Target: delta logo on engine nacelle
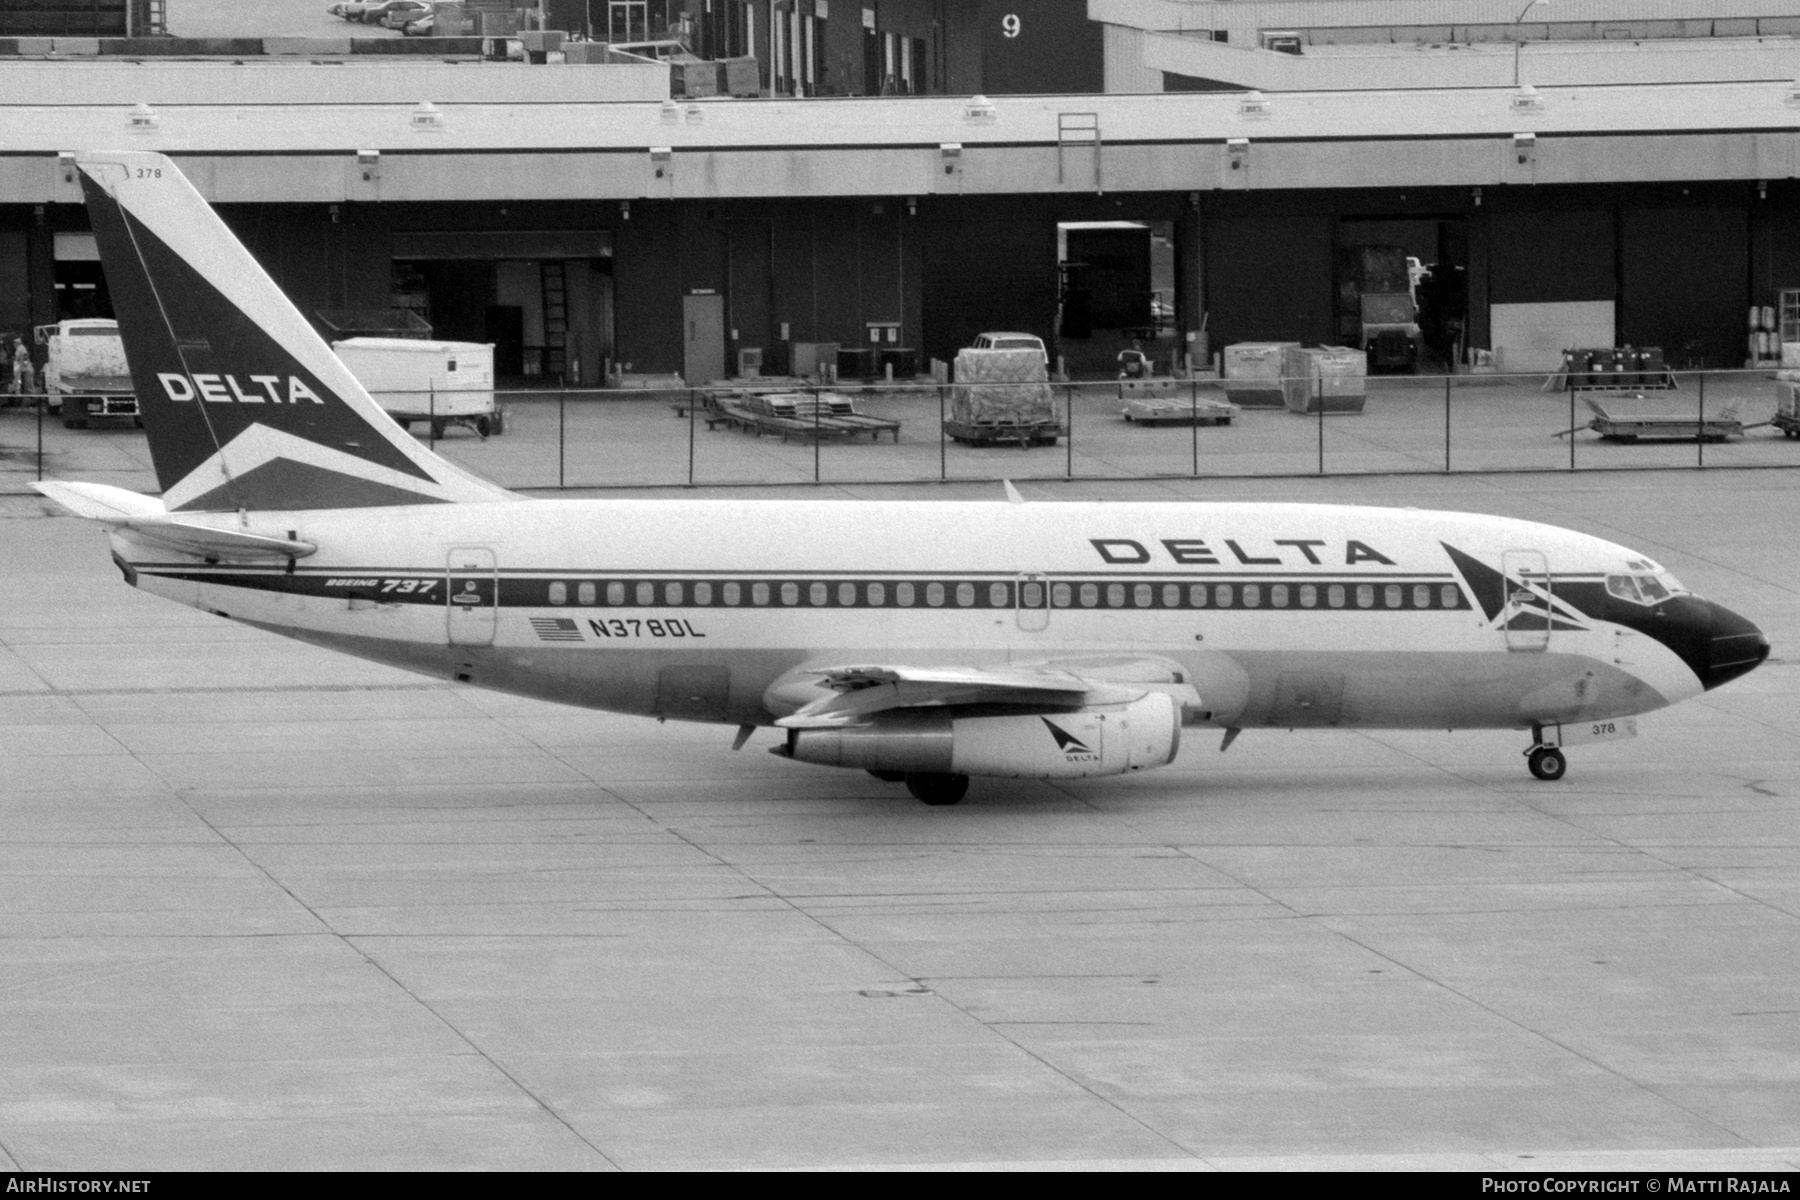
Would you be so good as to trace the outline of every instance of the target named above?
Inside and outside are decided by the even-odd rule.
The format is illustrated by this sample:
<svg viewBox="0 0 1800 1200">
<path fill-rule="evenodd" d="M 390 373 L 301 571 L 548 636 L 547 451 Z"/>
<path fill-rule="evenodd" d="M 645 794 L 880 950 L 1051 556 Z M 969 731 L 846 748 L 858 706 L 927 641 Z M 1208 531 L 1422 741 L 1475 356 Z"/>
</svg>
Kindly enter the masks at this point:
<svg viewBox="0 0 1800 1200">
<path fill-rule="evenodd" d="M 322 405 L 326 401 L 301 380 L 291 375 L 285 376 L 285 396 L 283 392 L 283 375 L 248 375 L 252 386 L 247 391 L 235 375 L 200 373 L 189 376 L 177 373 L 159 373 L 157 377 L 169 400 L 180 403 L 201 400 L 217 403 L 272 404 L 295 404 L 304 401 Z"/>
</svg>

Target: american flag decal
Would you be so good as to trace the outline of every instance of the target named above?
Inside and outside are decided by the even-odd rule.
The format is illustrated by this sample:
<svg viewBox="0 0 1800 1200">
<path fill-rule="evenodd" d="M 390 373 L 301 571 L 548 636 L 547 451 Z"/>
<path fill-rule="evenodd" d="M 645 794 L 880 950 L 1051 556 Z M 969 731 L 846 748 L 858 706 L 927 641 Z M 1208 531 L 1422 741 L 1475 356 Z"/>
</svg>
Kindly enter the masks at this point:
<svg viewBox="0 0 1800 1200">
<path fill-rule="evenodd" d="M 580 642 L 585 641 L 575 621 L 568 618 L 544 617 L 534 617 L 529 620 L 541 640 L 548 641 Z"/>
</svg>

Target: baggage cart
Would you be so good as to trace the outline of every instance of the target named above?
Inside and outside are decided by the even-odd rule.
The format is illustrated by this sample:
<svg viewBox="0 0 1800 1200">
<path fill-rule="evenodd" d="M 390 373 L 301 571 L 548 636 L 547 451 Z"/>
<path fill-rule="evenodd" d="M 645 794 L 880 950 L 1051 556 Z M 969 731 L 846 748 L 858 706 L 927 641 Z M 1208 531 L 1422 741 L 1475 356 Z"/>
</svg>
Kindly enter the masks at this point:
<svg viewBox="0 0 1800 1200">
<path fill-rule="evenodd" d="M 1594 417 L 1583 427 L 1596 432 L 1602 439 L 1628 443 L 1644 440 L 1668 440 L 1722 442 L 1730 438 L 1743 436 L 1746 428 L 1735 403 L 1702 419 L 1699 414 L 1639 412 L 1625 412 L 1610 408 L 1598 398 L 1590 394 L 1582 399 Z"/>
<path fill-rule="evenodd" d="M 1204 397 L 1185 392 L 1175 380 L 1120 380 L 1120 397 L 1127 402 L 1121 410 L 1124 421 L 1140 425 L 1229 425 L 1241 410 L 1236 405 L 1209 395 Z"/>
</svg>

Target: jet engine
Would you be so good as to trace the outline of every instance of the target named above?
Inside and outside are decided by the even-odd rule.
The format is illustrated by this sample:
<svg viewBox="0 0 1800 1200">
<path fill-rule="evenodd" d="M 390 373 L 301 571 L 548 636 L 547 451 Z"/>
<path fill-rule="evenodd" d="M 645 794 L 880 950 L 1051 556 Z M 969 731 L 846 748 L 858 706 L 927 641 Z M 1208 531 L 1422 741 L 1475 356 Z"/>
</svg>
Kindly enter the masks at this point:
<svg viewBox="0 0 1800 1200">
<path fill-rule="evenodd" d="M 1130 701 L 1048 713 L 979 715 L 948 708 L 888 709 L 860 725 L 789 730 L 787 744 L 776 751 L 799 761 L 868 770 L 877 773 L 967 775 L 1037 778 L 1070 778 L 1122 774 L 1169 764 L 1179 751 L 1182 712 L 1177 700 L 1165 692 L 1150 692 Z"/>
</svg>

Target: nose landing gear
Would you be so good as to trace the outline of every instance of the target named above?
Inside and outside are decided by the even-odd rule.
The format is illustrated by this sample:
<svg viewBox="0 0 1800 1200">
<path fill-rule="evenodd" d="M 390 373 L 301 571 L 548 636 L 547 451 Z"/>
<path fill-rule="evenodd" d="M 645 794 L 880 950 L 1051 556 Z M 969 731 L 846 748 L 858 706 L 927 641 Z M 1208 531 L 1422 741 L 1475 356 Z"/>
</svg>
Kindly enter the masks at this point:
<svg viewBox="0 0 1800 1200">
<path fill-rule="evenodd" d="M 1556 781 L 1563 777 L 1567 769 L 1567 762 L 1561 748 L 1539 744 L 1532 747 L 1527 751 L 1528 767 L 1532 775 L 1541 780 Z"/>
</svg>

